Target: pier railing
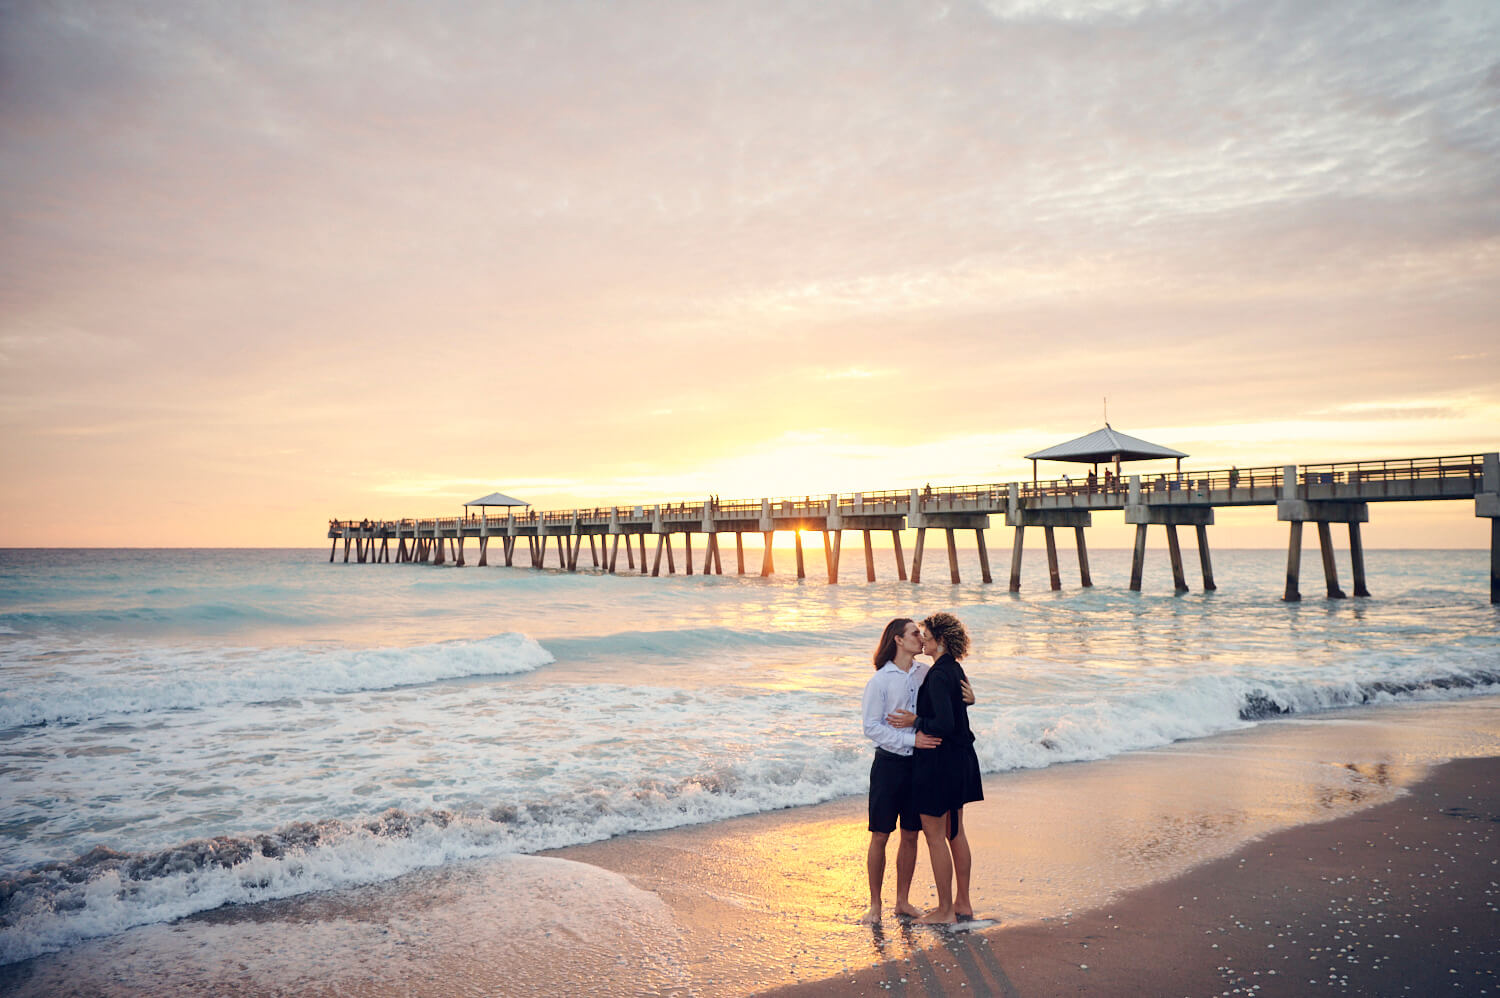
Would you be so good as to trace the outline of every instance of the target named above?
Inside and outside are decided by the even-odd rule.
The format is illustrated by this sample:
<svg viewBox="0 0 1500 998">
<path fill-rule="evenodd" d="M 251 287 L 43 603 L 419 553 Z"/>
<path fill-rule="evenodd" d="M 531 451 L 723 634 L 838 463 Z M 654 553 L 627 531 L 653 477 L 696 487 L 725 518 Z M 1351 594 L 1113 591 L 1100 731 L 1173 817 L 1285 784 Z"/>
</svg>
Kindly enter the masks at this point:
<svg viewBox="0 0 1500 998">
<path fill-rule="evenodd" d="M 1091 483 L 1086 476 L 1014 483 L 1020 504 L 1050 508 L 1117 509 L 1128 503 L 1132 478 L 1137 479 L 1141 501 L 1148 504 L 1269 505 L 1281 498 L 1362 500 L 1366 501 L 1465 498 L 1483 489 L 1484 454 L 1458 455 L 1299 465 L 1294 495 L 1285 494 L 1282 466 L 1175 471 L 1135 476 L 1097 476 Z M 1005 512 L 1013 483 L 988 483 L 869 491 L 835 496 L 832 510 L 829 496 L 809 495 L 746 499 L 684 501 L 560 510 L 528 510 L 505 515 L 471 514 L 467 517 L 404 518 L 397 520 L 330 520 L 330 537 L 351 532 L 478 532 L 481 525 L 490 531 L 570 528 L 574 525 L 601 527 L 615 523 L 637 525 L 660 522 L 683 527 L 708 519 L 735 521 L 758 520 L 766 509 L 772 520 L 821 518 L 830 515 L 938 513 L 949 511 Z"/>
</svg>

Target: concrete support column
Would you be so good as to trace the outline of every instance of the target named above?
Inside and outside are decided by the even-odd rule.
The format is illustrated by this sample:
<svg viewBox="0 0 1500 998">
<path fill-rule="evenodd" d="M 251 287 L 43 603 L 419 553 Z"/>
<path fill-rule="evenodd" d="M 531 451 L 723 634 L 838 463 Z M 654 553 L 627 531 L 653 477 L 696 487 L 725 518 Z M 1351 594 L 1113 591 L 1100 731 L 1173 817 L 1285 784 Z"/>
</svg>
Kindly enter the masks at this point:
<svg viewBox="0 0 1500 998">
<path fill-rule="evenodd" d="M 1025 527 L 1021 524 L 1017 524 L 1014 529 L 1013 545 L 1009 581 L 1009 591 L 1013 593 L 1019 592 Z"/>
<path fill-rule="evenodd" d="M 1286 583 L 1283 601 L 1293 602 L 1301 600 L 1299 584 L 1303 520 L 1292 520 L 1290 526 Z"/>
<path fill-rule="evenodd" d="M 594 535 L 590 534 L 589 539 L 591 554 L 591 563 L 593 568 L 597 569 L 600 567 L 599 556 L 596 550 L 595 540 Z"/>
<path fill-rule="evenodd" d="M 901 534 L 899 530 L 893 529 L 892 532 L 894 554 L 899 581 L 907 581 L 907 576 L 901 539 Z"/>
<path fill-rule="evenodd" d="M 745 575 L 743 540 L 743 533 L 737 529 L 735 532 L 737 575 Z"/>
<path fill-rule="evenodd" d="M 487 555 L 488 535 L 479 537 L 480 553 L 480 557 L 478 563 L 478 567 L 487 567 Z"/>
<path fill-rule="evenodd" d="M 639 534 L 640 564 L 640 571 L 642 575 L 647 574 L 647 544 L 646 533 Z"/>
<path fill-rule="evenodd" d="M 658 542 L 652 567 L 650 573 L 652 577 L 658 577 L 662 559 L 663 546 L 665 539 L 665 534 L 658 534 Z M 643 572 L 645 565 L 645 560 L 643 557 L 642 562 Z"/>
<path fill-rule="evenodd" d="M 338 539 L 337 537 L 333 537 L 331 542 L 329 564 L 334 562 Z"/>
<path fill-rule="evenodd" d="M 1130 583 L 1129 587 L 1131 591 L 1139 592 L 1141 588 L 1146 544 L 1147 523 L 1138 523 L 1134 545 Z"/>
<path fill-rule="evenodd" d="M 876 575 L 874 561 L 873 549 L 870 530 L 864 528 L 863 532 L 863 538 L 865 562 L 867 581 L 872 582 L 876 581 Z"/>
<path fill-rule="evenodd" d="M 948 560 L 952 584 L 960 584 L 960 575 L 957 557 L 955 534 L 954 529 L 950 527 L 945 529 Z"/>
<path fill-rule="evenodd" d="M 802 532 L 800 529 L 794 529 L 795 556 L 796 566 L 796 577 L 800 580 L 805 579 L 805 568 L 803 547 Z"/>
<path fill-rule="evenodd" d="M 982 574 L 982 582 L 988 584 L 993 582 L 987 550 L 984 529 L 976 529 L 975 533 Z"/>
<path fill-rule="evenodd" d="M 921 567 L 925 544 L 926 527 L 918 527 L 910 578 L 912 583 L 917 584 L 921 582 Z"/>
<path fill-rule="evenodd" d="M 1490 603 L 1495 604 L 1500 604 L 1500 518 L 1491 517 L 1491 553 L 1490 576 Z"/>
<path fill-rule="evenodd" d="M 1361 528 L 1358 522 L 1351 521 L 1348 525 L 1351 556 L 1351 568 L 1353 576 L 1354 596 L 1358 598 L 1370 597 L 1366 582 L 1366 576 L 1361 534 Z"/>
<path fill-rule="evenodd" d="M 1342 599 L 1347 597 L 1338 584 L 1336 564 L 1333 549 L 1330 524 L 1325 520 L 1318 520 L 1317 525 L 1318 535 L 1328 599 Z"/>
<path fill-rule="evenodd" d="M 693 573 L 691 543 L 691 532 L 684 532 L 684 542 L 685 554 L 684 559 L 686 575 L 691 576 Z M 669 569 L 671 564 L 670 540 L 669 542 Z"/>
<path fill-rule="evenodd" d="M 1185 572 L 1181 555 L 1180 545 L 1176 524 L 1167 524 L 1166 528 L 1175 590 L 1179 593 L 1188 591 L 1188 587 L 1185 581 Z"/>
<path fill-rule="evenodd" d="M 1085 588 L 1091 588 L 1092 584 L 1085 538 L 1085 527 L 1075 527 L 1075 539 L 1079 565 L 1081 586 Z"/>
<path fill-rule="evenodd" d="M 841 555 L 842 527 L 832 530 L 833 538 L 833 545 L 829 562 L 829 584 L 838 584 L 839 567 Z M 825 530 L 824 537 L 825 551 L 827 551 L 829 532 Z"/>
<path fill-rule="evenodd" d="M 435 538 L 435 552 L 433 564 L 437 565 L 441 565 L 445 563 L 444 539 L 439 536 Z"/>
<path fill-rule="evenodd" d="M 715 574 L 722 575 L 723 573 L 719 547 L 716 532 L 710 536 L 710 544 L 713 554 Z"/>
<path fill-rule="evenodd" d="M 1213 575 L 1206 525 L 1202 524 L 1195 525 L 1200 562 L 1202 573 L 1204 591 L 1216 591 L 1216 586 Z"/>
<path fill-rule="evenodd" d="M 620 534 L 615 534 L 612 539 L 611 550 L 607 560 L 607 572 L 610 574 L 615 574 L 619 550 Z M 628 553 L 629 547 L 627 542 L 627 551 Z"/>
<path fill-rule="evenodd" d="M 669 575 L 675 574 L 675 568 L 674 555 L 671 535 L 668 533 L 664 535 L 666 543 L 666 552 L 668 571 Z"/>
<path fill-rule="evenodd" d="M 1050 587 L 1054 592 L 1061 589 L 1060 573 L 1055 538 L 1055 528 L 1047 524 L 1044 528 L 1044 533 L 1048 562 Z"/>
<path fill-rule="evenodd" d="M 1490 518 L 1491 527 L 1490 603 L 1500 605 L 1500 453 L 1492 452 L 1483 455 L 1482 474 L 1480 484 L 1481 491 L 1476 495 L 1475 508 L 1476 516 Z"/>
<path fill-rule="evenodd" d="M 456 567 L 464 567 L 466 563 L 465 558 L 465 539 L 461 534 L 456 540 L 456 558 L 454 563 Z"/>
<path fill-rule="evenodd" d="M 701 570 L 701 573 L 706 576 L 712 574 L 713 547 L 716 534 L 709 534 L 705 542 L 704 555 L 704 559 Z"/>
<path fill-rule="evenodd" d="M 774 531 L 763 531 L 764 542 L 761 577 L 767 577 L 773 574 L 774 569 L 773 562 L 773 543 Z"/>
</svg>

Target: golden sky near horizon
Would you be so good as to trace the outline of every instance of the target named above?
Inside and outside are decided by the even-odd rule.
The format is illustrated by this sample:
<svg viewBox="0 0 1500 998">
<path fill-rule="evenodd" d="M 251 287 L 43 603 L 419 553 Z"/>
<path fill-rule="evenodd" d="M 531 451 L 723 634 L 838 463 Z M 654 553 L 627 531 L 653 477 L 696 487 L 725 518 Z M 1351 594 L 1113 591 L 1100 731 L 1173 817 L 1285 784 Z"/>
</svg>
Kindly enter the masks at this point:
<svg viewBox="0 0 1500 998">
<path fill-rule="evenodd" d="M 1030 478 L 1025 453 L 1099 428 L 1105 395 L 1115 428 L 1189 452 L 1189 469 L 1482 452 L 1500 448 L 1500 9 L 1493 1 L 1324 3 L 993 0 L 985 3 L 271 3 L 252 4 L 0 2 L 0 545 L 321 545 L 327 518 L 445 514 L 495 488 L 548 507 L 837 492 Z M 1372 510 L 1369 546 L 1481 546 L 1489 534 L 1468 503 Z M 1224 544 L 1284 544 L 1284 527 L 1267 511 L 1233 520 Z"/>
</svg>

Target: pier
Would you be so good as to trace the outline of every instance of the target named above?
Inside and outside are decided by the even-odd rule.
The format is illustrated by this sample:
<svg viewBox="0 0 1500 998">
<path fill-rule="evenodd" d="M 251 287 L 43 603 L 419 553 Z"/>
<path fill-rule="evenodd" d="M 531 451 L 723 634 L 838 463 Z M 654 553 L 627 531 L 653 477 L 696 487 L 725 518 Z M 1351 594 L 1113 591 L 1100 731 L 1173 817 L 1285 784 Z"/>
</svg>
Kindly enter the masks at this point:
<svg viewBox="0 0 1500 998">
<path fill-rule="evenodd" d="M 478 566 L 489 565 L 490 541 L 497 541 L 504 566 L 546 567 L 550 545 L 555 568 L 578 572 L 586 543 L 589 568 L 609 573 L 623 570 L 656 576 L 679 572 L 674 547 L 681 546 L 681 573 L 692 576 L 699 546 L 701 574 L 723 574 L 720 535 L 734 534 L 735 573 L 746 574 L 743 535 L 758 532 L 764 539 L 759 575 L 775 573 L 773 542 L 776 532 L 794 532 L 796 577 L 807 578 L 803 534 L 821 532 L 827 583 L 839 584 L 843 531 L 861 531 L 866 581 L 877 580 L 872 534 L 891 532 L 898 579 L 921 583 L 929 529 L 944 531 L 949 581 L 960 583 L 956 532 L 974 531 L 983 583 L 994 582 L 985 535 L 994 516 L 1013 529 L 1008 588 L 1018 592 L 1027 527 L 1042 528 L 1052 590 L 1063 585 L 1054 532 L 1074 530 L 1081 586 L 1092 587 L 1085 535 L 1095 513 L 1120 512 L 1136 529 L 1129 588 L 1141 590 L 1148 529 L 1165 529 L 1174 588 L 1189 591 L 1177 527 L 1194 527 L 1203 590 L 1215 590 L 1208 534 L 1216 508 L 1274 506 L 1277 520 L 1289 524 L 1285 601 L 1300 600 L 1303 525 L 1316 526 L 1327 599 L 1346 598 L 1335 569 L 1333 524 L 1347 528 L 1354 597 L 1369 597 L 1360 528 L 1374 503 L 1442 500 L 1473 501 L 1476 515 L 1491 521 L 1490 602 L 1500 604 L 1500 452 L 1482 454 L 1122 476 L 908 489 L 808 497 L 653 504 L 412 519 L 329 522 L 330 563 L 342 542 L 346 561 L 467 565 L 466 544 L 475 542 Z M 908 574 L 900 534 L 908 528 L 917 532 Z"/>
</svg>

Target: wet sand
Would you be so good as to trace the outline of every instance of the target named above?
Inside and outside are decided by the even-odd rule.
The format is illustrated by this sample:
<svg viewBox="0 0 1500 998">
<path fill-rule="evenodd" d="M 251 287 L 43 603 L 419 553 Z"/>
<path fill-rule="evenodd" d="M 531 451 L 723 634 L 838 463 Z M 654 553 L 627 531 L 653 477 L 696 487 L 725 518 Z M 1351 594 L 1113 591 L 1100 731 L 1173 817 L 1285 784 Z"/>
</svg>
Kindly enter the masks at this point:
<svg viewBox="0 0 1500 998">
<path fill-rule="evenodd" d="M 1073 917 L 953 937 L 916 954 L 834 979 L 775 990 L 781 998 L 820 995 L 1306 995 L 1415 996 L 1500 994 L 1500 758 L 1458 760 L 1440 767 L 1402 798 L 1331 822 L 1285 830 L 1169 881 L 1138 889 L 1115 903 Z"/>
<path fill-rule="evenodd" d="M 955 933 L 908 926 L 890 916 L 877 929 L 853 923 L 866 904 L 864 799 L 852 798 L 699 826 L 632 835 L 544 854 L 454 864 L 377 885 L 218 911 L 123 933 L 0 970 L 0 993 L 23 995 L 543 995 L 560 994 L 744 995 L 790 988 L 794 994 L 1279 994 L 1492 994 L 1500 875 L 1496 821 L 1500 814 L 1500 701 L 1487 698 L 1452 704 L 1404 705 L 1264 724 L 1246 731 L 1095 762 L 991 776 L 967 823 L 977 859 L 973 895 L 978 914 L 1001 920 L 997 928 Z M 912 898 L 920 904 L 933 899 L 924 847 Z M 894 899 L 891 861 L 885 891 L 887 909 Z"/>
</svg>

